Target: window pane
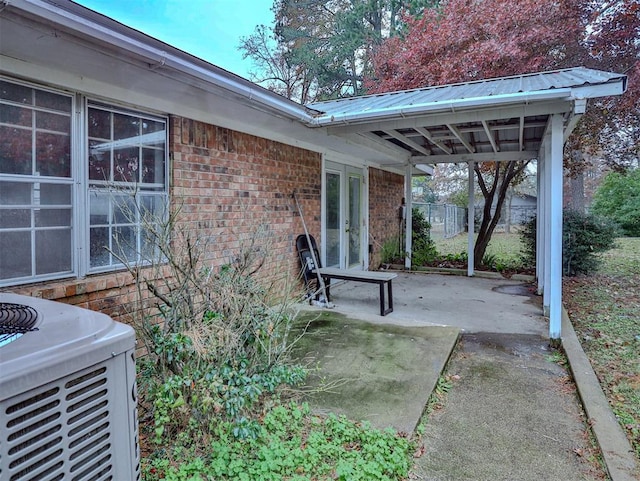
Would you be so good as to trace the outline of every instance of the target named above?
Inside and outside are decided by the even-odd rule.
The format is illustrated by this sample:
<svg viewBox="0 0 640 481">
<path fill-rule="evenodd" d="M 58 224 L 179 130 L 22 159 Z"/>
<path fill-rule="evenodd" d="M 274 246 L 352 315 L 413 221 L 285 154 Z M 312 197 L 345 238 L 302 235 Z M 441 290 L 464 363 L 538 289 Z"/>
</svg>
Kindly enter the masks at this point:
<svg viewBox="0 0 640 481">
<path fill-rule="evenodd" d="M 164 151 L 146 148 L 142 148 L 142 153 L 143 157 L 142 172 L 143 177 L 141 182 L 145 183 L 164 183 Z"/>
<path fill-rule="evenodd" d="M 90 197 L 90 226 L 101 225 L 108 225 L 109 221 L 109 206 L 110 200 L 108 195 L 92 194 Z"/>
<path fill-rule="evenodd" d="M 36 106 L 43 107 L 64 112 L 71 112 L 71 98 L 66 96 L 61 95 L 50 92 L 40 90 L 36 90 Z"/>
<path fill-rule="evenodd" d="M 30 209 L 0 209 L 0 227 L 5 229 L 30 227 L 31 225 Z"/>
<path fill-rule="evenodd" d="M 37 209 L 35 213 L 35 223 L 36 227 L 51 227 L 58 226 L 63 227 L 71 225 L 71 209 Z"/>
<path fill-rule="evenodd" d="M 128 139 L 132 145 L 139 144 L 140 142 L 139 138 L 140 132 L 140 119 L 132 116 L 113 113 L 113 119 L 114 123 L 113 140 L 119 140 Z"/>
<path fill-rule="evenodd" d="M 40 183 L 40 203 L 43 205 L 71 205 L 71 185 L 56 184 Z"/>
<path fill-rule="evenodd" d="M 111 150 L 108 144 L 99 141 L 91 140 L 89 143 L 89 179 L 94 180 L 108 181 L 111 180 L 111 169 L 110 164 L 111 154 Z"/>
<path fill-rule="evenodd" d="M 45 112 L 36 112 L 36 128 L 45 130 L 49 130 L 69 134 L 70 132 L 70 117 L 65 115 L 61 115 Z"/>
<path fill-rule="evenodd" d="M 0 182 L 0 203 L 3 205 L 31 205 L 31 192 L 32 184 L 28 183 L 14 182 Z"/>
<path fill-rule="evenodd" d="M 108 266 L 110 263 L 110 257 L 108 249 L 109 247 L 109 227 L 101 227 L 99 228 L 90 228 L 90 251 L 91 267 L 99 267 Z"/>
<path fill-rule="evenodd" d="M 33 111 L 31 109 L 14 106 L 0 104 L 0 122 L 16 125 L 31 127 L 32 125 L 32 115 Z"/>
<path fill-rule="evenodd" d="M 36 136 L 36 169 L 40 175 L 46 176 L 65 177 L 70 177 L 71 173 L 70 150 L 70 137 L 66 135 L 62 135 L 43 133 L 38 132 Z"/>
<path fill-rule="evenodd" d="M 0 98 L 15 102 L 32 105 L 33 101 L 33 91 L 31 88 L 0 80 Z"/>
<path fill-rule="evenodd" d="M 50 274 L 61 272 L 69 272 L 72 270 L 71 253 L 71 229 L 64 229 L 62 230 L 45 230 L 36 232 L 36 275 Z"/>
<path fill-rule="evenodd" d="M 141 243 L 142 259 L 145 261 L 150 261 L 157 260 L 160 256 L 160 251 L 157 238 L 152 233 L 160 233 L 161 226 L 158 224 L 147 224 L 144 225 L 149 230 L 144 230 L 141 235 L 142 235 Z"/>
<path fill-rule="evenodd" d="M 32 263 L 31 256 L 31 247 L 30 232 L 0 232 L 0 279 L 9 279 L 21 277 L 30 276 Z"/>
<path fill-rule="evenodd" d="M 132 196 L 124 195 L 125 196 L 119 195 L 114 197 L 113 201 L 114 217 L 114 222 L 118 224 L 128 224 L 135 223 L 137 218 L 137 210 L 135 200 Z"/>
<path fill-rule="evenodd" d="M 165 130 L 165 123 L 163 122 L 154 121 L 147 119 L 142 119 L 142 134 L 146 134 Z"/>
<path fill-rule="evenodd" d="M 141 215 L 148 219 L 150 219 L 153 221 L 157 221 L 164 218 L 165 214 L 165 197 L 160 195 L 147 195 L 145 196 L 141 196 Z"/>
<path fill-rule="evenodd" d="M 137 255 L 136 228 L 134 227 L 124 226 L 126 227 L 119 227 L 115 230 L 115 234 L 113 240 L 113 249 L 120 259 L 125 259 L 130 262 L 135 262 L 137 259 Z"/>
<path fill-rule="evenodd" d="M 139 148 L 131 148 L 119 149 L 114 151 L 114 164 L 115 172 L 114 181 L 131 182 L 138 182 L 139 160 Z"/>
<path fill-rule="evenodd" d="M 4 126 L 0 126 L 0 173 L 15 174 L 32 174 L 32 131 L 27 129 L 22 129 Z"/>
<path fill-rule="evenodd" d="M 111 140 L 111 113 L 109 112 L 93 108 L 88 108 L 88 133 L 89 137 L 107 140 Z"/>
</svg>

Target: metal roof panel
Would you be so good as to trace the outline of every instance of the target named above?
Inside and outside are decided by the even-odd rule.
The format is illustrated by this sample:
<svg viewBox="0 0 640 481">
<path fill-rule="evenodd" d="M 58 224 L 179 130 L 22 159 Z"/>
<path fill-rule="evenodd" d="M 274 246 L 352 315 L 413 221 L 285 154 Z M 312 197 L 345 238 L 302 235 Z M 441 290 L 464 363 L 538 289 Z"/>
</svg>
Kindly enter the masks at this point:
<svg viewBox="0 0 640 481">
<path fill-rule="evenodd" d="M 347 98 L 309 104 L 308 107 L 321 112 L 318 118 L 329 118 L 348 114 L 363 113 L 385 109 L 396 109 L 429 104 L 433 107 L 453 101 L 489 98 L 498 95 L 512 95 L 575 88 L 587 85 L 596 85 L 624 79 L 624 75 L 579 67 L 568 69 L 473 81 L 464 83 L 427 87 L 423 88 Z"/>
</svg>

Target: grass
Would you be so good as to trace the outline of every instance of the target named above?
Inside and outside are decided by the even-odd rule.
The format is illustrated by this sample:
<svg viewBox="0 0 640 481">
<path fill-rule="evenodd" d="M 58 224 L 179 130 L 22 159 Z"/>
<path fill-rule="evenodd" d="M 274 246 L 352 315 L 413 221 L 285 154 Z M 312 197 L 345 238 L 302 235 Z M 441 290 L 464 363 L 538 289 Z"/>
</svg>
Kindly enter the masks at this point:
<svg viewBox="0 0 640 481">
<path fill-rule="evenodd" d="M 577 333 L 605 392 L 615 414 L 633 446 L 636 456 L 640 461 L 640 238 L 622 238 L 617 240 L 616 247 L 602 256 L 602 264 L 597 274 L 587 277 L 565 278 L 563 293 L 566 306 Z"/>
<path fill-rule="evenodd" d="M 484 260 L 490 263 L 492 267 L 499 271 L 506 270 L 519 270 L 522 265 L 522 251 L 523 245 L 519 234 L 515 229 L 512 233 L 496 232 L 493 234 L 485 254 Z M 449 239 L 438 238 L 434 240 L 438 253 L 443 256 L 456 256 L 462 253 L 466 253 L 468 249 L 468 238 L 466 234 L 461 234 Z"/>
</svg>

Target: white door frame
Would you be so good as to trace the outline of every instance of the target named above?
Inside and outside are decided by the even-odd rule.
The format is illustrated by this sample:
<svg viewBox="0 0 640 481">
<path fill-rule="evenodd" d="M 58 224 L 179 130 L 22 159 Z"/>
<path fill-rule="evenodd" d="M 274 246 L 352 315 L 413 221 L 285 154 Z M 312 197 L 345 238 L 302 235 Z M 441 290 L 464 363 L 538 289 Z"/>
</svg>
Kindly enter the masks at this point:
<svg viewBox="0 0 640 481">
<path fill-rule="evenodd" d="M 327 173 L 334 173 L 340 175 L 340 203 L 338 224 L 340 228 L 339 241 L 339 268 L 360 270 L 368 268 L 367 242 L 368 236 L 368 184 L 367 180 L 368 168 L 323 159 L 321 199 L 321 257 L 323 266 L 328 266 L 327 259 L 327 246 L 328 242 L 327 229 Z M 348 233 L 345 228 L 348 217 L 348 184 L 349 174 L 359 174 L 361 180 L 360 185 L 360 262 L 350 267 L 347 265 L 348 249 Z"/>
</svg>

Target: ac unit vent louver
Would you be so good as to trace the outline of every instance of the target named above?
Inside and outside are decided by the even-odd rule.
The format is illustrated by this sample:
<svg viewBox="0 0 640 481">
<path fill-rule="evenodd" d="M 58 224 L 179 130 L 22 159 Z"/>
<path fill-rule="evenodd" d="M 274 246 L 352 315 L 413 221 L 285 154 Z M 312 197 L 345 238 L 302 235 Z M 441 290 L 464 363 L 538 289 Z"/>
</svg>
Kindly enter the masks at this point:
<svg viewBox="0 0 640 481">
<path fill-rule="evenodd" d="M 57 303 L 1 293 L 0 302 L 22 302 L 37 310 L 41 320 L 38 330 L 27 332 L 0 348 L 0 479 L 10 481 L 43 481 L 62 480 L 79 481 L 140 480 L 140 472 L 137 424 L 134 355 L 135 340 L 132 329 L 101 314 Z"/>
</svg>

